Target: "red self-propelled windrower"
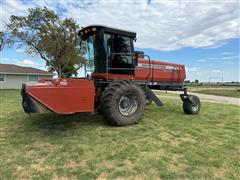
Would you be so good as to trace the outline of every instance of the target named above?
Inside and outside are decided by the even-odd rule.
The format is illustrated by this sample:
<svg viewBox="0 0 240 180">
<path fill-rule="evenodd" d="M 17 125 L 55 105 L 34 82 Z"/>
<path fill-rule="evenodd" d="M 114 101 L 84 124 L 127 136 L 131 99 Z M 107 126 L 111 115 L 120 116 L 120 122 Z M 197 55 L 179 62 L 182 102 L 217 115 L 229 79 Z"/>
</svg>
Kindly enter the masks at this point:
<svg viewBox="0 0 240 180">
<path fill-rule="evenodd" d="M 80 46 L 86 48 L 82 52 L 86 58 L 85 73 L 85 78 L 66 78 L 60 77 L 53 81 L 42 80 L 35 84 L 23 84 L 22 91 L 22 95 L 23 99 L 22 104 L 26 113 L 33 113 L 54 112 L 60 114 L 70 114 L 80 112 L 92 112 L 97 111 L 101 113 L 110 124 L 121 126 L 137 123 L 140 118 L 142 117 L 145 105 L 149 104 L 153 101 L 158 106 L 164 106 L 158 97 L 154 94 L 153 90 L 184 91 L 180 96 L 183 102 L 183 109 L 186 114 L 198 114 L 200 110 L 200 101 L 198 97 L 187 94 L 187 90 L 183 83 L 186 77 L 185 66 L 181 64 L 170 63 L 157 60 L 151 60 L 150 57 L 139 51 L 134 51 L 134 40 L 136 40 L 136 33 L 117 29 L 103 26 L 89 26 L 80 30 L 79 34 L 81 41 Z"/>
</svg>

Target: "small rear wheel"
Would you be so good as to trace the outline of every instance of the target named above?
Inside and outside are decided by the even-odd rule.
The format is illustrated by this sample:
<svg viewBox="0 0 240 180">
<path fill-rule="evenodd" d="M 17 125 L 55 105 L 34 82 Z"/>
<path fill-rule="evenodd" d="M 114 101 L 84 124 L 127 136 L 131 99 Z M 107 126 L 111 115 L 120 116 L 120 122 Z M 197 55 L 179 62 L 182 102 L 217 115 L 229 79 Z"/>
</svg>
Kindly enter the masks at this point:
<svg viewBox="0 0 240 180">
<path fill-rule="evenodd" d="M 101 101 L 101 110 L 102 114 L 109 123 L 116 126 L 124 126 L 133 124 L 137 123 L 143 114 L 144 110 L 145 102 L 144 104 L 145 96 L 143 91 L 135 82 L 129 81 L 118 81 L 111 83 L 105 90 L 102 96 Z"/>
<path fill-rule="evenodd" d="M 183 109 L 186 114 L 198 114 L 200 110 L 201 105 L 200 100 L 197 96 L 191 95 L 192 101 L 191 101 L 188 99 L 184 100 L 183 103 Z"/>
</svg>

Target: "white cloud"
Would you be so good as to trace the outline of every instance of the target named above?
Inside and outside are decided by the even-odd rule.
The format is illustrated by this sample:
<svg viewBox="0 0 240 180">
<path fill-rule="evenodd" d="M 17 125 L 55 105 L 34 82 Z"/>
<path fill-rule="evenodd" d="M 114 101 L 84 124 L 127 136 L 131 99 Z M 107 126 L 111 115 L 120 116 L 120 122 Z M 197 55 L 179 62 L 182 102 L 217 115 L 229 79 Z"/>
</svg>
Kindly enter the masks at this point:
<svg viewBox="0 0 240 180">
<path fill-rule="evenodd" d="M 206 60 L 204 59 L 201 59 L 197 60 L 197 62 L 206 62 Z"/>
<path fill-rule="evenodd" d="M 210 77 L 211 79 L 212 77 L 211 81 L 221 81 L 221 78 L 219 77 L 223 77 L 224 79 L 224 81 L 239 81 L 239 72 L 238 68 L 233 68 L 231 72 L 219 69 L 199 69 L 199 71 L 191 72 L 187 71 L 187 79 L 191 80 L 192 81 L 196 79 L 200 80 L 200 82 L 208 82 Z M 214 79 L 215 78 L 217 79 Z"/>
<path fill-rule="evenodd" d="M 5 23 L 9 22 L 8 21 L 8 18 L 12 15 L 25 15 L 27 11 L 27 8 L 29 8 L 32 6 L 29 4 L 24 4 L 23 2 L 19 1 L 9 0 L 11 1 L 3 0 L 0 2 L 1 8 L 1 10 L 0 31 L 3 31 L 4 29 Z"/>
<path fill-rule="evenodd" d="M 215 73 L 221 73 L 221 70 L 215 69 L 213 69 L 212 72 Z"/>
<path fill-rule="evenodd" d="M 10 60 L 10 58 L 4 57 L 2 57 L 1 60 L 1 62 L 6 62 Z"/>
<path fill-rule="evenodd" d="M 198 72 L 199 70 L 199 68 L 197 67 L 186 67 L 186 70 L 189 72 Z"/>
<path fill-rule="evenodd" d="M 225 57 L 221 57 L 222 60 L 228 60 L 235 59 L 239 59 L 239 56 L 227 56 Z"/>
<path fill-rule="evenodd" d="M 224 61 L 222 60 L 226 61 L 225 60 L 231 61 L 229 60 L 236 60 L 237 59 L 238 61 L 240 56 L 238 55 L 229 55 L 231 54 L 223 56 L 217 57 L 209 57 L 205 59 L 213 61 L 212 60 L 216 61 L 214 60 L 219 61 Z M 199 61 L 201 60 L 196 60 Z"/>
<path fill-rule="evenodd" d="M 16 49 L 16 52 L 20 53 L 25 52 L 25 51 L 26 50 L 22 49 L 18 48 L 20 49 Z"/>
<path fill-rule="evenodd" d="M 209 48 L 218 47 L 224 44 L 226 40 L 239 37 L 238 17 L 239 15 L 238 1 L 229 1 L 225 0 L 213 1 L 200 0 L 196 1 L 165 0 L 153 1 L 148 5 L 147 0 L 133 1 L 127 0 L 99 1 L 95 0 L 79 1 L 66 1 L 62 0 L 56 1 L 43 0 L 39 1 L 24 2 L 18 1 L 5 1 L 2 2 L 3 15 L 1 21 L 6 21 L 11 14 L 19 15 L 26 14 L 26 9 L 30 7 L 39 6 L 46 6 L 55 10 L 59 7 L 65 11 L 61 12 L 62 16 L 76 19 L 80 26 L 84 26 L 92 24 L 101 24 L 137 32 L 137 40 L 136 47 L 143 48 L 150 48 L 160 50 L 174 50 L 185 47 L 202 48 Z"/>
<path fill-rule="evenodd" d="M 221 55 L 232 55 L 234 53 L 230 52 L 222 52 Z"/>
<path fill-rule="evenodd" d="M 202 77 L 202 71 L 201 73 L 200 68 L 196 67 L 185 67 L 186 69 L 187 79 L 193 80 L 197 79 L 201 79 Z"/>
<path fill-rule="evenodd" d="M 20 60 L 16 63 L 17 65 L 24 66 L 36 67 L 39 65 L 37 63 L 33 61 L 28 59 L 25 59 L 21 61 Z"/>
<path fill-rule="evenodd" d="M 15 58 L 5 57 L 1 57 L 0 59 L 0 63 L 8 64 L 15 63 L 19 60 Z"/>
<path fill-rule="evenodd" d="M 27 59 L 21 59 L 6 57 L 2 57 L 0 63 L 7 64 L 16 64 L 21 66 L 25 66 L 39 68 L 44 68 L 44 65 L 41 63 L 37 62 L 33 60 Z"/>
<path fill-rule="evenodd" d="M 205 59 L 212 60 L 219 60 L 221 58 L 217 57 L 210 57 Z"/>
<path fill-rule="evenodd" d="M 223 62 L 223 64 L 228 65 L 234 65 L 234 62 Z"/>
</svg>

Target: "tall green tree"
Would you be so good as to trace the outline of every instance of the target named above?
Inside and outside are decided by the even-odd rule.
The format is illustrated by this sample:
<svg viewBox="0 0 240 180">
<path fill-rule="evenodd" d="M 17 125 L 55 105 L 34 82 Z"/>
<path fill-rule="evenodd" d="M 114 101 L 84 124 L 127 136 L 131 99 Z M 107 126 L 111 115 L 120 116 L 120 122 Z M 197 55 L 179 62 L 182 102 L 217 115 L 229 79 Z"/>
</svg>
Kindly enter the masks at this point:
<svg viewBox="0 0 240 180">
<path fill-rule="evenodd" d="M 79 26 L 74 20 L 70 18 L 61 19 L 55 12 L 45 7 L 41 8 L 28 9 L 28 16 L 18 16 L 12 15 L 9 20 L 9 23 L 6 24 L 7 30 L 6 42 L 10 45 L 16 44 L 20 46 L 26 47 L 26 52 L 31 55 L 35 55 L 41 58 L 46 61 L 46 65 L 49 71 L 57 71 L 58 76 L 69 77 L 77 74 L 77 70 L 84 64 L 84 58 L 80 55 L 79 39 L 77 33 Z"/>
</svg>

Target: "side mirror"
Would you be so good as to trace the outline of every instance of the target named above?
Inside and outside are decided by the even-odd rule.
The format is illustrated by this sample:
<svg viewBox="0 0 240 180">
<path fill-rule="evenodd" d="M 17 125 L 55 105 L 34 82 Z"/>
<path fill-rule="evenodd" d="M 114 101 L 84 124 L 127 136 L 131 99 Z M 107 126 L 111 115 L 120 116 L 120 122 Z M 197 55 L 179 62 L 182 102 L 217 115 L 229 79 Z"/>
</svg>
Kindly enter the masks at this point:
<svg viewBox="0 0 240 180">
<path fill-rule="evenodd" d="M 135 61 L 135 66 L 138 66 L 138 58 L 136 58 Z"/>
<path fill-rule="evenodd" d="M 136 66 L 138 65 L 138 55 L 139 54 L 135 53 L 133 55 L 133 61 L 134 61 L 133 65 Z"/>
</svg>

